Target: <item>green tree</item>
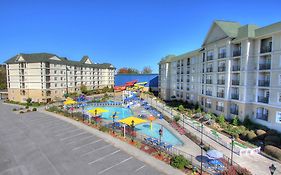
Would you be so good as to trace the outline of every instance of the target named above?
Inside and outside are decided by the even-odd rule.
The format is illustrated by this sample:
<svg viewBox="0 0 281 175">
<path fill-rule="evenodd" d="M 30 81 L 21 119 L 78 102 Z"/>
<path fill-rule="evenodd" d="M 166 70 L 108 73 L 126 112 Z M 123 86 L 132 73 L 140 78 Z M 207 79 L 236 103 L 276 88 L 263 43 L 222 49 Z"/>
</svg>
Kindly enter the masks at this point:
<svg viewBox="0 0 281 175">
<path fill-rule="evenodd" d="M 87 87 L 83 84 L 81 84 L 80 88 L 81 92 L 85 94 L 86 92 L 87 94 Z"/>
<path fill-rule="evenodd" d="M 179 105 L 178 108 L 178 109 L 181 113 L 184 112 L 185 109 L 183 105 Z"/>
<path fill-rule="evenodd" d="M 0 65 L 0 78 L 1 76 L 0 81 L 0 90 L 7 89 L 7 83 L 6 74 L 6 70 L 5 65 Z"/>
<path fill-rule="evenodd" d="M 238 126 L 240 122 L 238 116 L 235 116 L 232 121 L 232 123 L 234 126 Z"/>
<path fill-rule="evenodd" d="M 171 166 L 172 166 L 179 169 L 183 169 L 188 165 L 191 163 L 182 155 L 175 155 L 177 156 L 173 156 L 171 160 L 171 164 L 170 162 Z"/>
<path fill-rule="evenodd" d="M 222 115 L 219 115 L 216 119 L 216 123 L 217 121 L 220 125 L 221 124 L 225 123 L 225 119 L 224 115 L 220 114 Z"/>
</svg>

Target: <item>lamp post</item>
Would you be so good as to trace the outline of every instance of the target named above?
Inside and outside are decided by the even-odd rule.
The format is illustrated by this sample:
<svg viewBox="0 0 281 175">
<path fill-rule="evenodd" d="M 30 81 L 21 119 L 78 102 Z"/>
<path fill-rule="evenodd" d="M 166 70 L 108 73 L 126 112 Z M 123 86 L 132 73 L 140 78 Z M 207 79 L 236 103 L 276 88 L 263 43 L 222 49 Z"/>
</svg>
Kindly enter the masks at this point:
<svg viewBox="0 0 281 175">
<path fill-rule="evenodd" d="M 200 145 L 201 151 L 201 155 L 200 168 L 200 175 L 202 175 L 203 171 L 203 151 L 204 145 L 202 141 L 201 141 Z"/>
<path fill-rule="evenodd" d="M 185 118 L 183 114 L 182 115 L 183 121 L 182 119 L 183 123 L 183 130 L 184 128 L 184 118 Z"/>
<path fill-rule="evenodd" d="M 112 117 L 113 121 L 112 127 L 113 133 L 115 133 L 115 129 L 114 131 L 115 127 L 115 121 L 116 113 L 115 111 Z"/>
<path fill-rule="evenodd" d="M 163 132 L 162 126 L 159 130 L 159 144 L 161 144 L 161 139 Z"/>
<path fill-rule="evenodd" d="M 233 135 L 231 137 L 231 167 L 233 164 L 233 153 L 234 145 L 234 141 L 235 139 Z"/>
<path fill-rule="evenodd" d="M 132 138 L 131 136 L 131 141 L 134 142 L 134 126 L 135 128 L 134 124 L 134 120 L 132 120 L 131 123 L 131 130 L 132 134 L 131 132 Z"/>
<path fill-rule="evenodd" d="M 82 118 L 84 124 L 84 104 L 82 104 Z"/>
<path fill-rule="evenodd" d="M 276 168 L 273 163 L 270 167 L 269 165 L 269 168 L 271 175 L 273 175 L 276 169 Z"/>
<path fill-rule="evenodd" d="M 201 143 L 203 143 L 203 122 L 202 124 L 203 121 L 201 119 Z"/>
</svg>

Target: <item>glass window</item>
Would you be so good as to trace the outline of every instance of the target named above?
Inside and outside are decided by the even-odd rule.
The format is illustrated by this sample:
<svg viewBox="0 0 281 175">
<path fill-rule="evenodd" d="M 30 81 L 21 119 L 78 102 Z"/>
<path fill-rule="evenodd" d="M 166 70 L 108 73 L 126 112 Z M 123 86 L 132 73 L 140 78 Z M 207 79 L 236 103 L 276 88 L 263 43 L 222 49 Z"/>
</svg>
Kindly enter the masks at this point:
<svg viewBox="0 0 281 175">
<path fill-rule="evenodd" d="M 279 92 L 278 97 L 278 103 L 281 103 L 281 92 Z"/>
</svg>

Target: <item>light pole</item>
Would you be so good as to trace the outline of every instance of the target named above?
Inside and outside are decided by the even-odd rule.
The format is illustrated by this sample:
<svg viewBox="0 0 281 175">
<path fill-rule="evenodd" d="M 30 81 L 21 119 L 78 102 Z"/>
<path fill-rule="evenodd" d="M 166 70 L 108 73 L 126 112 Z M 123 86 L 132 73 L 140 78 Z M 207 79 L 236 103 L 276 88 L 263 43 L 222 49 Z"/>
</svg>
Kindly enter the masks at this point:
<svg viewBox="0 0 281 175">
<path fill-rule="evenodd" d="M 183 114 L 182 113 L 183 123 L 183 130 L 184 128 L 184 118 L 185 118 Z"/>
<path fill-rule="evenodd" d="M 131 123 L 131 131 L 132 129 L 131 137 L 132 135 L 131 140 L 133 143 L 134 141 L 134 126 L 135 128 L 134 124 L 134 120 L 132 120 Z"/>
<path fill-rule="evenodd" d="M 234 145 L 234 141 L 235 139 L 233 135 L 231 137 L 231 167 L 233 164 L 233 153 Z"/>
<path fill-rule="evenodd" d="M 273 175 L 276 169 L 276 168 L 273 163 L 270 167 L 269 165 L 269 168 L 271 175 Z"/>
<path fill-rule="evenodd" d="M 203 121 L 201 119 L 201 143 L 203 143 L 203 122 L 202 124 Z"/>
<path fill-rule="evenodd" d="M 201 151 L 201 155 L 200 168 L 200 175 L 202 175 L 203 169 L 203 149 L 204 145 L 202 141 L 201 141 L 200 145 Z"/>
<path fill-rule="evenodd" d="M 82 118 L 84 124 L 84 104 L 82 104 Z"/>
<path fill-rule="evenodd" d="M 162 128 L 160 128 L 159 131 L 159 144 L 161 144 L 161 139 L 163 132 Z"/>
<path fill-rule="evenodd" d="M 115 133 L 115 129 L 114 131 L 115 127 L 115 122 L 116 112 L 115 112 L 112 117 L 113 121 L 112 127 L 113 133 Z"/>
</svg>

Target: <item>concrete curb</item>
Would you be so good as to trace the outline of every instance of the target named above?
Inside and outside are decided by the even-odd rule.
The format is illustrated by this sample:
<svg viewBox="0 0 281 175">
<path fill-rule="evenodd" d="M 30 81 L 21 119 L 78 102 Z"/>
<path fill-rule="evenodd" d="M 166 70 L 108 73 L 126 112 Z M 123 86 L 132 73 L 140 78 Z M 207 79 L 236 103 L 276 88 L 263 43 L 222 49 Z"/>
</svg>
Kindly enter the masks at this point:
<svg viewBox="0 0 281 175">
<path fill-rule="evenodd" d="M 79 128 L 87 131 L 103 139 L 107 142 L 111 144 L 129 154 L 146 163 L 161 172 L 165 174 L 172 175 L 183 175 L 185 174 L 181 171 L 172 167 L 161 161 L 153 157 L 134 147 L 129 144 L 122 141 L 107 134 L 88 126 L 72 119 L 67 118 L 54 113 L 42 110 L 39 111 L 39 112 L 47 114 L 72 124 L 73 125 Z"/>
</svg>

